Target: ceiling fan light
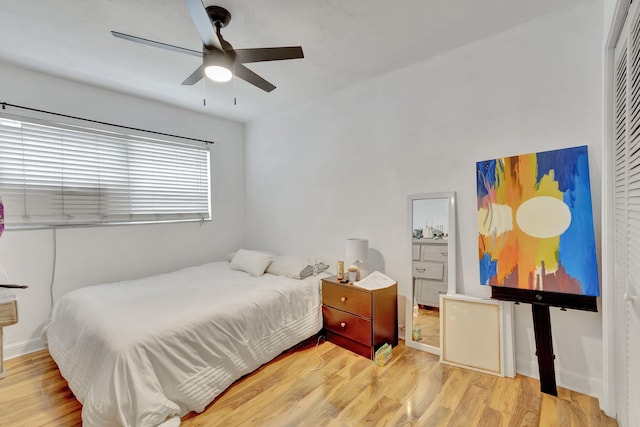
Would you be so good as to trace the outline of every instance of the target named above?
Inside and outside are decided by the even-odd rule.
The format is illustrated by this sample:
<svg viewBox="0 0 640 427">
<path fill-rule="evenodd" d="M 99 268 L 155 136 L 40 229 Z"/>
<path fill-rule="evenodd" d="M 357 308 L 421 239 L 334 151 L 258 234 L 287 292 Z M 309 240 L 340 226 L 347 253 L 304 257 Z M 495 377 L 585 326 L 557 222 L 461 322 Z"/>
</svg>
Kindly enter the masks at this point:
<svg viewBox="0 0 640 427">
<path fill-rule="evenodd" d="M 210 65 L 205 68 L 205 72 L 206 76 L 212 80 L 219 82 L 227 82 L 231 80 L 232 76 L 232 72 L 227 68 L 223 66 L 215 65 Z"/>
</svg>

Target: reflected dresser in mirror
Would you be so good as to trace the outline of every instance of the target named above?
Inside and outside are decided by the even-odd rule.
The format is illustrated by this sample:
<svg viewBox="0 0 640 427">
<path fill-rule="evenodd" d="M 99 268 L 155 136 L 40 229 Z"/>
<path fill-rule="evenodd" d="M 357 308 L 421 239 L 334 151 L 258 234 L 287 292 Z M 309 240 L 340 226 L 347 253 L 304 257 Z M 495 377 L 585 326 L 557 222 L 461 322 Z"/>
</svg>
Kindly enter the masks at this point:
<svg viewBox="0 0 640 427">
<path fill-rule="evenodd" d="M 412 265 L 414 285 L 414 297 L 417 304 L 433 307 L 439 307 L 439 294 L 447 294 L 448 284 L 448 239 L 414 239 L 412 249 Z"/>
</svg>

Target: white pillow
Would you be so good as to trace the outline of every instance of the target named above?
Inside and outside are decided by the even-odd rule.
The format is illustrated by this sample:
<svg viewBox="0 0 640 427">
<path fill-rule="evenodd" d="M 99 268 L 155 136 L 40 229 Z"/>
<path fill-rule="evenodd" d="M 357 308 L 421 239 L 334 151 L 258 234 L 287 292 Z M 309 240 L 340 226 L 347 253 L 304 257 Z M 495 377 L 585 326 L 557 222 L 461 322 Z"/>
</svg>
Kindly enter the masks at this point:
<svg viewBox="0 0 640 427">
<path fill-rule="evenodd" d="M 260 277 L 266 270 L 272 259 L 272 255 L 257 251 L 239 249 L 232 258 L 230 265 L 231 269 L 244 271 L 256 277 Z"/>
<path fill-rule="evenodd" d="M 296 255 L 283 255 L 279 256 L 275 256 L 265 272 L 276 275 L 282 275 L 296 279 L 300 279 L 300 273 L 310 262 L 308 257 Z"/>
</svg>

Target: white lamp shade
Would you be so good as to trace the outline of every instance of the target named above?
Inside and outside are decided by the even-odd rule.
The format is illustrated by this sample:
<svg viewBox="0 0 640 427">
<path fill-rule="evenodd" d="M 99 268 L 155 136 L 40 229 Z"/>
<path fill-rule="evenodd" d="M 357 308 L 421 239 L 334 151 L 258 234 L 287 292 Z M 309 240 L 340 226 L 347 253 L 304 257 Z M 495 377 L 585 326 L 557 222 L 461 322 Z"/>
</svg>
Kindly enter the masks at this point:
<svg viewBox="0 0 640 427">
<path fill-rule="evenodd" d="M 347 258 L 347 262 L 352 263 L 356 261 L 363 263 L 367 257 L 368 245 L 368 240 L 360 238 L 348 238 L 347 241 L 346 252 Z"/>
</svg>

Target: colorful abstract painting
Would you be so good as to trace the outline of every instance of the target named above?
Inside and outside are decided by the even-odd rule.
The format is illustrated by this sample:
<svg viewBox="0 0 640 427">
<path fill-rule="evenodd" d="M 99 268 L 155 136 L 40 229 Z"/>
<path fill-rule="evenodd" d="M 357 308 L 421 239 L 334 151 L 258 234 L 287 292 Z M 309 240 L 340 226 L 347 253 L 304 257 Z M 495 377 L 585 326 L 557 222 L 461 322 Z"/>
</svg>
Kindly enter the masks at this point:
<svg viewBox="0 0 640 427">
<path fill-rule="evenodd" d="M 481 284 L 485 285 L 593 296 L 599 296 L 599 287 L 589 175 L 587 146 L 570 148 L 477 162 L 478 235 Z"/>
</svg>

